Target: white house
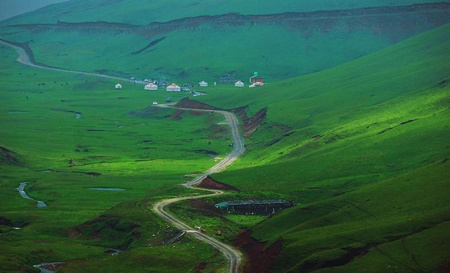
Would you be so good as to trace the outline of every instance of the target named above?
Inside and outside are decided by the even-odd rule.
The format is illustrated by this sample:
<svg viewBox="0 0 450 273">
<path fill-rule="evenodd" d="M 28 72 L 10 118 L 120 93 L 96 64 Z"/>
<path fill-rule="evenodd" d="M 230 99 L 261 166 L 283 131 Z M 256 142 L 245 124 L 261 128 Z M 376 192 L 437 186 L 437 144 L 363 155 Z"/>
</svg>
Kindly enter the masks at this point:
<svg viewBox="0 0 450 273">
<path fill-rule="evenodd" d="M 180 86 L 176 85 L 177 84 L 174 83 L 170 84 L 170 85 L 166 87 L 166 91 L 171 92 L 180 92 L 181 90 Z"/>
<path fill-rule="evenodd" d="M 144 89 L 147 90 L 154 91 L 158 90 L 158 85 L 157 85 L 153 83 L 148 83 L 150 84 L 145 85 Z"/>
<path fill-rule="evenodd" d="M 238 81 L 235 83 L 235 87 L 244 87 L 244 83 L 242 81 Z"/>
<path fill-rule="evenodd" d="M 122 85 L 118 83 L 118 84 L 115 85 L 115 89 L 122 89 Z"/>
<path fill-rule="evenodd" d="M 200 81 L 202 82 L 199 82 L 199 86 L 202 87 L 207 87 L 208 85 L 208 83 L 204 81 Z"/>
</svg>

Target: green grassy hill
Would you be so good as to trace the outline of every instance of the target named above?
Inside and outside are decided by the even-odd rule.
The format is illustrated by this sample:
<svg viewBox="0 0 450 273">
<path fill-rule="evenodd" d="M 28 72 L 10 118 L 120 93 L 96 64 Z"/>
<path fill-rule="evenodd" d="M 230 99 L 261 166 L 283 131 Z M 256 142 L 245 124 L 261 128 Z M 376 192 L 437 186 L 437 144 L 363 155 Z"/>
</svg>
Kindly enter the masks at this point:
<svg viewBox="0 0 450 273">
<path fill-rule="evenodd" d="M 80 75 L 36 69 L 16 62 L 17 53 L 9 48 L 0 46 L 0 77 L 3 87 L 0 97 L 0 121 L 3 127 L 0 134 L 0 235 L 0 272 L 38 272 L 31 266 L 44 262 L 67 261 L 71 272 L 149 272 L 149 268 L 155 272 L 187 272 L 197 267 L 200 261 L 208 261 L 208 268 L 222 268 L 225 261 L 218 252 L 199 242 L 187 238 L 167 247 L 163 242 L 175 236 L 176 232 L 151 211 L 152 204 L 165 196 L 189 193 L 178 184 L 188 180 L 187 174 L 203 171 L 215 164 L 213 155 L 222 156 L 229 151 L 225 126 L 216 124 L 224 120 L 220 115 L 194 115 L 149 107 L 154 100 L 162 102 L 167 98 L 166 92 L 148 92 L 140 85 L 124 82 L 121 90 L 114 89 L 116 81 Z M 16 190 L 20 182 L 28 182 L 25 189 L 28 195 L 47 204 L 46 208 L 38 208 L 35 201 L 22 198 Z M 128 250 L 124 256 L 111 256 L 108 252 L 109 247 Z M 167 260 L 166 256 L 175 257 L 180 250 L 191 254 Z M 171 94 L 175 101 L 185 94 Z M 112 188 L 123 189 L 119 191 L 107 191 Z"/>
<path fill-rule="evenodd" d="M 281 237 L 283 241 L 283 247 L 272 272 L 383 272 L 389 267 L 394 267 L 401 272 L 438 272 L 448 259 L 448 236 L 445 232 L 450 208 L 447 203 L 450 172 L 448 160 L 450 153 L 447 138 L 450 132 L 449 113 L 449 58 L 450 40 L 447 35 L 450 25 L 429 32 L 415 37 L 387 49 L 338 67 L 318 73 L 256 88 L 211 90 L 211 96 L 201 97 L 201 101 L 222 108 L 233 108 L 249 104 L 250 115 L 264 107 L 268 108 L 266 121 L 247 141 L 248 153 L 228 171 L 214 176 L 214 178 L 243 190 L 245 195 L 264 196 L 277 196 L 296 200 L 297 206 L 254 227 L 254 237 L 272 242 Z"/>
<path fill-rule="evenodd" d="M 126 77 L 154 78 L 165 77 L 178 82 L 215 81 L 221 75 L 229 73 L 245 81 L 255 70 L 267 77 L 268 85 L 252 89 L 221 85 L 204 88 L 208 95 L 196 97 L 199 101 L 224 109 L 247 106 L 246 113 L 251 116 L 266 107 L 267 115 L 260 127 L 246 137 L 247 153 L 228 170 L 212 177 L 217 180 L 239 188 L 241 192 L 209 200 L 210 204 L 231 198 L 288 199 L 295 201 L 296 206 L 261 222 L 262 217 L 202 214 L 189 206 L 209 207 L 203 203 L 183 203 L 169 208 L 188 222 L 206 227 L 208 233 L 215 236 L 217 229 L 227 230 L 217 238 L 227 241 L 239 228 L 251 228 L 256 239 L 272 243 L 281 238 L 282 246 L 270 272 L 445 272 L 449 262 L 449 165 L 450 149 L 447 138 L 450 133 L 449 111 L 450 47 L 448 15 L 448 2 L 410 7 L 391 7 L 412 4 L 419 1 L 302 1 L 288 1 L 275 7 L 268 1 L 220 1 L 211 6 L 211 1 L 175 1 L 180 7 L 166 13 L 167 1 L 83 1 L 59 4 L 3 22 L 0 31 L 0 38 L 26 44 L 31 49 L 37 62 L 83 71 L 93 71 Z M 4 129 L 0 134 L 0 196 L 5 202 L 0 202 L 0 271 L 13 272 L 31 271 L 33 263 L 67 261 L 63 269 L 68 272 L 197 272 L 206 265 L 204 272 L 222 272 L 226 260 L 220 253 L 188 237 L 169 245 L 165 245 L 177 232 L 148 210 L 155 201 L 166 197 L 187 194 L 188 190 L 177 185 L 214 164 L 214 155 L 221 157 L 229 151 L 227 133 L 221 118 L 213 114 L 193 115 L 178 111 L 148 107 L 154 101 L 165 101 L 167 92 L 147 92 L 139 85 L 123 82 L 124 90 L 112 89 L 116 81 L 25 67 L 14 61 L 16 54 L 10 48 L 0 47 L 0 74 L 3 90 L 0 94 L 0 120 Z M 28 195 L 49 205 L 38 209 L 34 201 L 21 198 L 15 188 L 24 180 Z M 106 252 L 110 247 L 126 249 L 121 255 L 111 256 Z M 90 188 L 119 188 L 123 191 L 101 191 Z M 172 94 L 174 101 L 181 100 L 187 93 Z M 286 11 L 311 13 L 281 13 Z"/>
</svg>

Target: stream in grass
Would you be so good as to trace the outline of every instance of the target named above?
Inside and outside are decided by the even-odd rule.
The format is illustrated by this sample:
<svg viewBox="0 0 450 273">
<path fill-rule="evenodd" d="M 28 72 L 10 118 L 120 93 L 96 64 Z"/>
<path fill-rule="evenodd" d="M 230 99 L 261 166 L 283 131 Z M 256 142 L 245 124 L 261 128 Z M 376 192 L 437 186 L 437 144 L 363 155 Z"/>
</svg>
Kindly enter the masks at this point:
<svg viewBox="0 0 450 273">
<path fill-rule="evenodd" d="M 34 265 L 32 266 L 40 270 L 41 273 L 52 273 L 59 269 L 59 267 L 65 262 L 56 262 L 52 263 L 45 263 Z"/>
<path fill-rule="evenodd" d="M 27 195 L 26 191 L 25 193 L 25 188 L 27 184 L 27 182 L 23 182 L 18 185 L 20 186 L 16 188 L 16 189 L 19 193 L 22 198 L 33 200 L 37 202 L 37 207 L 41 208 L 43 207 L 47 207 L 46 203 L 42 201 L 39 201 Z"/>
</svg>

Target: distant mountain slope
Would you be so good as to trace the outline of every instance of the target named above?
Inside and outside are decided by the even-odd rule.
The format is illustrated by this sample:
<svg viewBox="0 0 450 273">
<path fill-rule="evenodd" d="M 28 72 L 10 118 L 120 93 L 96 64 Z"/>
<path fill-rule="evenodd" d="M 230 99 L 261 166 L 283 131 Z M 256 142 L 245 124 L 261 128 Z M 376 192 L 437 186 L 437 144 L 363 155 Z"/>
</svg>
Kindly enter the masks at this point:
<svg viewBox="0 0 450 273">
<path fill-rule="evenodd" d="M 382 6 L 397 6 L 424 3 L 432 3 L 437 1 L 427 0 L 370 0 L 366 1 L 346 0 L 305 0 L 301 1 L 291 0 L 286 0 L 281 3 L 274 3 L 273 1 L 261 0 L 248 0 L 244 1 L 238 0 L 158 0 L 154 1 L 138 0 L 73 0 L 66 3 L 51 6 L 37 12 L 8 21 L 8 24 L 29 23 L 55 23 L 59 21 L 73 22 L 102 21 L 136 24 L 144 25 L 155 21 L 164 22 L 176 19 L 204 15 L 214 15 L 230 13 L 253 14 L 269 14 L 287 12 L 307 12 L 321 10 L 332 10 Z"/>
<path fill-rule="evenodd" d="M 213 176 L 216 180 L 229 184 L 245 192 L 257 192 L 265 196 L 281 196 L 297 201 L 297 206 L 267 220 L 256 226 L 253 235 L 257 239 L 271 243 L 281 238 L 282 247 L 271 272 L 389 272 L 391 267 L 400 272 L 445 272 L 450 249 L 448 232 L 450 207 L 447 201 L 450 178 L 448 136 L 450 132 L 449 110 L 450 106 L 450 58 L 448 53 L 450 49 L 450 24 L 414 37 L 384 50 L 332 69 L 259 88 L 224 92 L 201 98 L 203 102 L 223 108 L 250 105 L 252 113 L 263 107 L 269 108 L 266 122 L 247 142 L 248 153 L 232 170 Z"/>
<path fill-rule="evenodd" d="M 0 3 L 0 22 L 8 18 L 15 16 L 41 8 L 48 5 L 61 2 L 67 1 L 69 0 L 2 0 Z"/>
<path fill-rule="evenodd" d="M 243 176 L 256 175 L 248 181 L 258 181 L 259 188 L 290 190 L 291 181 L 316 182 L 320 180 L 343 177 L 343 172 L 354 173 L 355 179 L 367 181 L 363 174 L 375 167 L 374 162 L 357 161 L 361 150 L 354 148 L 339 161 L 335 161 L 341 152 L 340 148 L 356 146 L 365 147 L 367 153 L 373 153 L 373 149 L 380 151 L 382 146 L 374 147 L 374 143 L 386 140 L 386 146 L 382 153 L 375 153 L 370 155 L 371 160 L 377 159 L 382 168 L 377 171 L 382 173 L 399 171 L 420 165 L 421 158 L 408 157 L 408 161 L 401 161 L 395 164 L 388 163 L 390 156 L 394 160 L 397 149 L 392 149 L 393 137 L 398 137 L 398 149 L 422 151 L 424 156 L 432 146 L 411 146 L 406 144 L 406 138 L 400 137 L 406 127 L 418 131 L 407 136 L 414 138 L 430 134 L 429 139 L 438 138 L 434 143 L 439 146 L 446 142 L 437 141 L 443 134 L 431 134 L 432 130 L 448 130 L 447 122 L 438 127 L 432 117 L 444 118 L 448 104 L 447 84 L 450 77 L 450 58 L 447 53 L 450 48 L 450 39 L 446 34 L 450 29 L 450 24 L 433 31 L 414 37 L 389 48 L 329 70 L 268 85 L 262 88 L 216 92 L 211 96 L 199 97 L 201 101 L 217 107 L 229 109 L 249 104 L 249 114 L 253 115 L 258 110 L 267 107 L 267 124 L 253 135 L 253 139 L 247 140 L 250 153 L 241 161 L 240 174 L 230 175 L 233 186 L 247 187 L 241 181 Z M 434 153 L 440 154 L 435 161 L 449 150 L 435 147 Z M 356 162 L 365 168 L 350 168 Z M 283 132 L 277 131 L 279 126 L 288 128 Z M 329 156 L 334 159 L 328 163 L 323 160 Z M 246 167 L 257 166 L 254 173 Z M 270 183 L 275 179 L 279 179 L 277 184 Z M 327 168 L 327 172 L 321 172 L 321 168 Z M 256 178 L 264 173 L 264 179 Z M 272 164 L 277 171 L 271 172 Z M 252 183 L 248 183 L 249 188 L 253 187 Z M 294 167 L 298 172 L 291 172 Z M 422 126 L 431 127 L 425 130 Z"/>
<path fill-rule="evenodd" d="M 12 41 L 27 43 L 35 55 L 36 61 L 53 66 L 69 68 L 82 71 L 94 71 L 126 77 L 153 78 L 165 77 L 178 82 L 218 81 L 220 75 L 229 74 L 242 79 L 255 71 L 259 71 L 270 81 L 289 78 L 319 71 L 371 53 L 416 34 L 450 22 L 450 4 L 439 3 L 411 6 L 362 8 L 345 10 L 334 10 L 310 12 L 289 12 L 265 15 L 255 15 L 225 14 L 213 16 L 186 17 L 163 23 L 154 22 L 146 26 L 131 24 L 100 22 L 89 22 L 77 23 L 59 22 L 55 24 L 19 24 L 9 25 L 0 29 L 1 38 Z M 212 9 L 207 9 L 204 13 L 210 13 Z"/>
</svg>

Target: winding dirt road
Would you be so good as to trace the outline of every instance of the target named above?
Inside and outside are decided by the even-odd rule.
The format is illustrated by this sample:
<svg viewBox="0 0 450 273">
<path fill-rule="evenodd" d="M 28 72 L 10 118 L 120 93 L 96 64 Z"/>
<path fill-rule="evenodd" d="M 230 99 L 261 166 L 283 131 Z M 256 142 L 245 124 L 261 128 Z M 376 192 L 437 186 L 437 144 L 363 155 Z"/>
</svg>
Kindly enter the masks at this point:
<svg viewBox="0 0 450 273">
<path fill-rule="evenodd" d="M 159 105 L 156 107 L 173 108 L 191 111 L 196 111 L 213 112 L 218 113 L 224 116 L 231 130 L 233 145 L 233 149 L 225 158 L 205 172 L 184 184 L 185 187 L 210 192 L 207 194 L 201 195 L 177 197 L 160 201 L 153 206 L 154 211 L 164 219 L 185 233 L 189 233 L 193 237 L 210 245 L 222 252 L 228 260 L 227 273 L 239 273 L 243 255 L 236 249 L 231 246 L 221 242 L 214 238 L 194 229 L 170 214 L 164 210 L 167 205 L 184 200 L 193 199 L 197 199 L 224 194 L 224 192 L 219 190 L 215 190 L 196 188 L 195 185 L 201 182 L 208 175 L 222 171 L 232 164 L 239 156 L 245 152 L 244 138 L 240 132 L 238 119 L 233 113 L 225 111 L 184 108 L 179 108 L 172 105 Z M 19 56 L 17 61 L 25 65 L 41 69 L 50 70 L 60 72 L 81 74 L 85 75 L 138 83 L 142 84 L 145 82 L 138 82 L 128 79 L 100 74 L 68 70 L 60 68 L 55 68 L 41 65 L 33 62 L 27 51 L 21 47 L 0 39 L 0 44 L 15 49 Z"/>
<path fill-rule="evenodd" d="M 136 83 L 141 84 L 146 83 L 142 81 L 137 81 L 118 77 L 95 73 L 75 71 L 66 69 L 47 66 L 40 65 L 32 61 L 31 57 L 25 49 L 17 45 L 11 43 L 4 40 L 0 39 L 0 44 L 9 47 L 13 49 L 17 52 L 19 56 L 17 59 L 17 61 L 25 65 L 41 69 L 69 73 L 79 74 L 97 77 L 112 79 Z"/>
<path fill-rule="evenodd" d="M 194 229 L 170 214 L 164 210 L 164 207 L 173 203 L 184 200 L 197 199 L 223 194 L 223 191 L 205 189 L 194 187 L 209 175 L 215 173 L 222 171 L 232 164 L 239 156 L 245 152 L 244 138 L 240 132 L 238 120 L 234 113 L 224 111 L 184 108 L 179 108 L 174 106 L 164 105 L 158 105 L 158 107 L 173 108 L 191 111 L 212 112 L 218 113 L 222 115 L 226 118 L 227 122 L 231 129 L 233 144 L 233 149 L 227 156 L 218 163 L 202 174 L 196 177 L 183 185 L 188 188 L 199 189 L 211 193 L 202 195 L 179 197 L 163 200 L 155 204 L 153 208 L 156 213 L 182 231 L 190 234 L 196 238 L 208 244 L 221 251 L 226 257 L 228 261 L 227 272 L 230 273 L 239 273 L 242 259 L 242 255 L 239 251 L 232 247 L 219 241 L 212 237 Z"/>
</svg>

